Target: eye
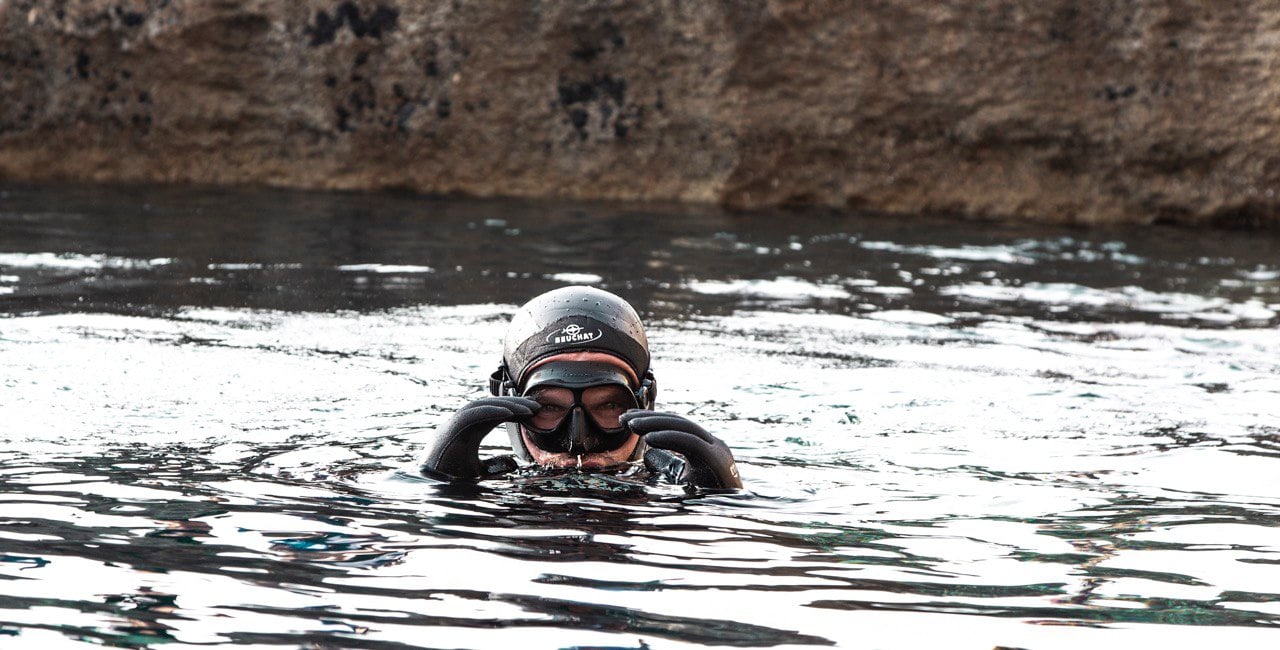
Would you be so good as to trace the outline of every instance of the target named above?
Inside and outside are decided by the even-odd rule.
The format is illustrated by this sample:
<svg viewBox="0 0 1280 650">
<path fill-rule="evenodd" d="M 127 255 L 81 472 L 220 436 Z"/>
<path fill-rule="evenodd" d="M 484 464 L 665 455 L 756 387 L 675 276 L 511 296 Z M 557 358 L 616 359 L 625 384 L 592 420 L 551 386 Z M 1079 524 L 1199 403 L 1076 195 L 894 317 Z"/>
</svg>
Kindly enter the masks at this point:
<svg viewBox="0 0 1280 650">
<path fill-rule="evenodd" d="M 634 397 L 624 388 L 612 385 L 605 387 L 597 387 L 589 389 L 583 394 L 583 401 L 589 408 L 594 409 L 616 411 L 622 411 L 630 408 L 634 401 Z"/>
<path fill-rule="evenodd" d="M 528 396 L 542 405 L 539 412 L 563 412 L 571 406 L 574 400 L 572 393 L 566 389 L 556 388 L 546 388 L 535 391 Z M 559 410 L 552 410 L 553 407 Z"/>
<path fill-rule="evenodd" d="M 613 410 L 621 407 L 621 401 L 613 396 L 602 396 L 596 399 L 589 399 L 585 401 L 584 406 L 590 410 Z"/>
</svg>

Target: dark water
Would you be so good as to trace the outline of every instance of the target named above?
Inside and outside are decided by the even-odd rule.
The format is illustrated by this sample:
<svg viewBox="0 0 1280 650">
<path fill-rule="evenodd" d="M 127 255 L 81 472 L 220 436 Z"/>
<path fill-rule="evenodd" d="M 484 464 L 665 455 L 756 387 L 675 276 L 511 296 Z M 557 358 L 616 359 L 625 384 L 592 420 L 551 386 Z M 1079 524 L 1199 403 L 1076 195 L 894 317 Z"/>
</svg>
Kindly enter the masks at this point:
<svg viewBox="0 0 1280 650">
<path fill-rule="evenodd" d="M 160 189 L 9 188 L 0 193 L 0 459 L 0 641 L 6 647 L 230 646 L 303 648 L 516 647 L 1032 647 L 1267 646 L 1280 619 L 1280 334 L 1280 239 L 1266 235 L 1162 229 L 1082 231 L 813 214 L 727 215 L 704 209 L 428 200 L 411 196 Z M 630 298 L 649 322 L 663 407 L 690 414 L 733 446 L 750 493 L 708 496 L 583 473 L 445 487 L 404 477 L 429 430 L 483 390 L 508 313 L 529 296 L 570 282 L 598 285 Z"/>
</svg>

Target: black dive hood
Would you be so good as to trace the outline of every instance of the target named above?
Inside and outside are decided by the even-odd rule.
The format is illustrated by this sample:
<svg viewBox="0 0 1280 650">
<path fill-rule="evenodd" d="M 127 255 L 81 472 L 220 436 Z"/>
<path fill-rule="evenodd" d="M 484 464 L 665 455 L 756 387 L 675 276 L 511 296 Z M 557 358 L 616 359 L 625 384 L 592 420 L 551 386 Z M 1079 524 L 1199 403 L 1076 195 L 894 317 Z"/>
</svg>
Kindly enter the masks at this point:
<svg viewBox="0 0 1280 650">
<path fill-rule="evenodd" d="M 647 338 L 638 314 L 625 300 L 609 292 L 586 286 L 569 286 L 547 292 L 534 298 L 517 310 L 508 327 L 504 343 L 503 363 L 490 379 L 490 390 L 495 395 L 521 395 L 527 386 L 529 370 L 542 360 L 557 354 L 586 351 L 601 352 L 614 356 L 626 363 L 640 380 L 640 386 L 630 386 L 637 395 L 640 408 L 652 409 L 657 385 L 651 372 Z M 508 428 L 513 450 L 523 460 L 531 460 L 518 427 L 512 423 Z M 643 445 L 637 445 L 637 453 L 643 453 Z"/>
</svg>

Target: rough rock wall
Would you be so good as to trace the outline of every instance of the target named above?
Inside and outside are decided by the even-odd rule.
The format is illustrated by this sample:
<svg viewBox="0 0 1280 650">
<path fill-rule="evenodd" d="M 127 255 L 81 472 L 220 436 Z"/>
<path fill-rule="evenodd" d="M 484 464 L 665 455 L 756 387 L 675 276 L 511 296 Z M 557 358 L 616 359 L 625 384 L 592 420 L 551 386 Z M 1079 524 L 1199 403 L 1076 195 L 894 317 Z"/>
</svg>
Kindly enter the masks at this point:
<svg viewBox="0 0 1280 650">
<path fill-rule="evenodd" d="M 331 188 L 405 188 L 430 193 L 708 201 L 746 208 L 786 204 L 850 207 L 900 213 L 935 212 L 1080 223 L 1154 221 L 1280 223 L 1280 4 L 1258 0 L 830 0 L 509 0 L 0 0 L 0 181 L 65 180 L 248 183 Z"/>
</svg>

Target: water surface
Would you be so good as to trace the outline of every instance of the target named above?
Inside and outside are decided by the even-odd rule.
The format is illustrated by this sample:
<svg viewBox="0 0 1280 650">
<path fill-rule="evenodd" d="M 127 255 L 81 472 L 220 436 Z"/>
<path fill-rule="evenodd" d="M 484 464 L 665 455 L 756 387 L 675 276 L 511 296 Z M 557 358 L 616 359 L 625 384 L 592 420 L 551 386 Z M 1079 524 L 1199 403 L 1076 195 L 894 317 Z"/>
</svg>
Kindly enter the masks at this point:
<svg viewBox="0 0 1280 650">
<path fill-rule="evenodd" d="M 1164 229 L 1084 231 L 808 213 L 728 215 L 707 208 L 463 201 L 380 194 L 322 194 L 268 191 L 9 187 L 0 193 L 0 433 L 8 449 L 0 458 L 0 632 L 23 646 L 368 648 L 447 647 L 899 647 L 1262 646 L 1280 623 L 1280 490 L 1273 479 L 1280 450 L 1280 240 L 1268 235 Z M 689 414 L 732 445 L 749 491 L 736 495 L 702 495 L 600 475 L 569 474 L 443 486 L 406 477 L 426 435 L 461 404 L 482 394 L 513 307 L 541 291 L 575 282 L 601 286 L 632 300 L 649 324 L 661 407 Z M 501 454 L 504 435 L 494 434 L 485 451 Z"/>
</svg>

